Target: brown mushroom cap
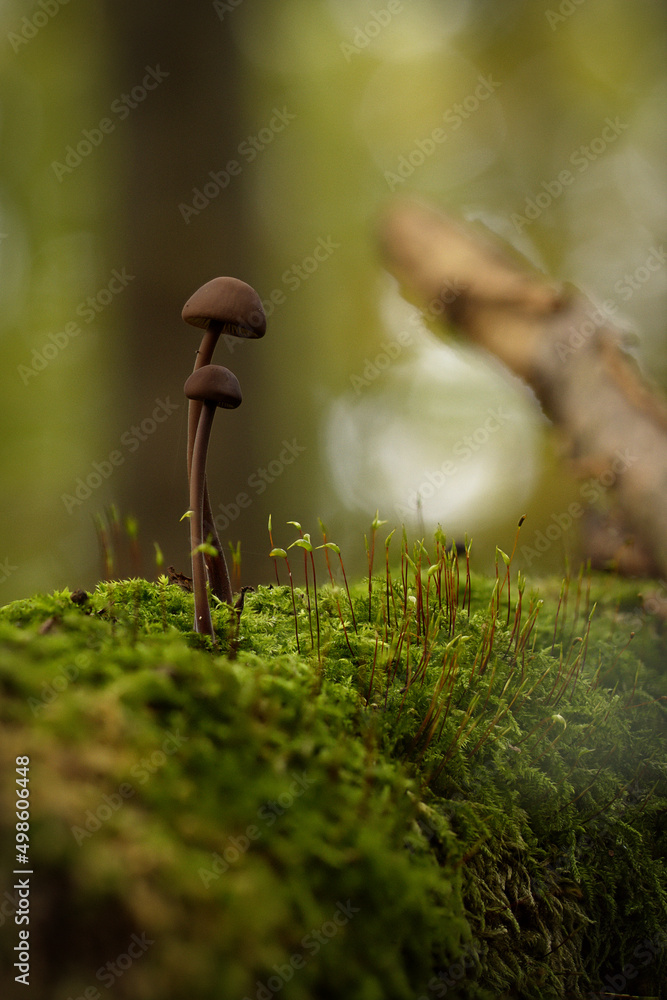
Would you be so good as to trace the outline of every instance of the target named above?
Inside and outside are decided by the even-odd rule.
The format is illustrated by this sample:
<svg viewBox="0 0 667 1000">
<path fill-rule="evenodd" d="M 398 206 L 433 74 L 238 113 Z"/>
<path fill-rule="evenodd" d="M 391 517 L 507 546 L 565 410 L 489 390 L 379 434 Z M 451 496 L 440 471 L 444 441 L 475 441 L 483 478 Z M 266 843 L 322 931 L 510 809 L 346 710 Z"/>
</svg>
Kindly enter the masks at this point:
<svg viewBox="0 0 667 1000">
<path fill-rule="evenodd" d="M 216 406 L 224 408 L 237 408 L 243 400 L 240 385 L 235 375 L 228 369 L 222 366 L 209 364 L 205 365 L 193 372 L 185 382 L 184 391 L 187 398 L 215 404 Z"/>
<path fill-rule="evenodd" d="M 192 295 L 183 308 L 182 317 L 185 322 L 206 330 L 212 325 L 219 325 L 223 333 L 246 338 L 261 338 L 266 332 L 266 318 L 261 299 L 252 287 L 239 279 L 231 277 L 217 277 L 202 286 Z"/>
</svg>

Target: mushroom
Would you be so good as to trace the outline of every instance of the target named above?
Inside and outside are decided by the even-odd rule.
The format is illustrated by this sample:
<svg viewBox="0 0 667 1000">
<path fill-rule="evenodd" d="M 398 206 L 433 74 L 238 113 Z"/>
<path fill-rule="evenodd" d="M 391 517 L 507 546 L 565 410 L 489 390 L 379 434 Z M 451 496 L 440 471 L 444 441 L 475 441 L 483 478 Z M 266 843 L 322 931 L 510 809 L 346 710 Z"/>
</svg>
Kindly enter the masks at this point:
<svg viewBox="0 0 667 1000">
<path fill-rule="evenodd" d="M 196 369 L 185 382 L 184 393 L 189 400 L 200 404 L 200 414 L 191 459 L 189 496 L 193 582 L 195 606 L 194 621 L 194 630 L 215 637 L 211 619 L 206 587 L 206 569 L 203 547 L 209 533 L 205 535 L 204 502 L 206 491 L 206 459 L 212 424 L 216 408 L 236 408 L 243 401 L 239 383 L 235 375 L 225 367 L 209 364 Z M 224 556 L 218 542 L 218 550 L 225 576 L 229 580 Z"/>
<path fill-rule="evenodd" d="M 249 284 L 232 277 L 217 277 L 202 286 L 188 299 L 182 311 L 182 317 L 184 321 L 205 331 L 195 362 L 194 371 L 210 364 L 215 346 L 222 333 L 243 338 L 256 339 L 264 335 L 266 327 L 266 317 L 260 296 Z M 206 535 L 211 535 L 213 546 L 218 555 L 207 555 L 206 560 L 212 592 L 222 601 L 232 604 L 232 592 L 224 557 L 211 511 L 207 487 L 204 482 L 203 516 Z M 187 469 L 190 478 L 194 443 L 201 411 L 201 403 L 194 399 L 189 405 Z"/>
</svg>

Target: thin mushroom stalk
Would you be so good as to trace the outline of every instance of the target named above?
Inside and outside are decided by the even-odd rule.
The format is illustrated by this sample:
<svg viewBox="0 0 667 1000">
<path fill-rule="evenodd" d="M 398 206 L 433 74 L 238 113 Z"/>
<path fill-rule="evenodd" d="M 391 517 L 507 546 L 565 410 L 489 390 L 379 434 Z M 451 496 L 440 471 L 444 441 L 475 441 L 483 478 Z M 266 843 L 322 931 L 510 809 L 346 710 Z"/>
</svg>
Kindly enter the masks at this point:
<svg viewBox="0 0 667 1000">
<path fill-rule="evenodd" d="M 210 364 L 217 341 L 222 334 L 248 339 L 257 339 L 264 335 L 266 327 L 266 318 L 260 297 L 250 285 L 234 277 L 219 277 L 208 282 L 195 292 L 186 303 L 182 311 L 182 318 L 188 323 L 204 330 L 204 335 L 196 357 L 193 373 Z M 203 493 L 203 525 L 204 537 L 210 536 L 213 553 L 209 552 L 203 556 L 207 569 L 212 592 L 218 599 L 231 605 L 233 601 L 232 588 L 222 546 L 220 542 L 210 504 L 207 484 L 204 480 Z M 191 399 L 189 408 L 187 468 L 189 481 L 191 477 L 192 459 L 198 425 L 202 411 L 202 402 Z"/>
<path fill-rule="evenodd" d="M 210 540 L 211 550 L 201 554 L 201 560 L 207 569 L 212 592 L 222 601 L 231 605 L 233 601 L 233 592 L 224 553 L 218 534 L 211 508 L 207 482 L 204 478 L 201 502 L 203 521 L 202 535 Z M 204 406 L 199 400 L 190 400 L 188 416 L 188 444 L 187 465 L 188 479 L 191 483 L 193 455 L 200 420 Z M 216 343 L 223 331 L 221 324 L 213 324 L 206 330 L 196 357 L 193 371 L 197 371 L 211 361 Z"/>
<path fill-rule="evenodd" d="M 207 577 L 204 548 L 204 506 L 206 491 L 206 457 L 216 404 L 204 403 L 201 408 L 192 455 L 191 466 L 189 503 L 191 514 L 190 523 L 193 588 L 195 608 L 194 617 L 194 631 L 214 636 L 207 591 Z"/>
<path fill-rule="evenodd" d="M 220 366 L 208 365 L 196 369 L 185 383 L 184 391 L 189 400 L 200 403 L 200 413 L 190 463 L 189 502 L 194 602 L 195 600 L 194 630 L 208 635 L 215 639 L 208 601 L 204 544 L 209 540 L 204 516 L 206 492 L 206 460 L 212 425 L 216 407 L 234 408 L 241 404 L 242 396 L 238 381 L 231 371 Z"/>
</svg>

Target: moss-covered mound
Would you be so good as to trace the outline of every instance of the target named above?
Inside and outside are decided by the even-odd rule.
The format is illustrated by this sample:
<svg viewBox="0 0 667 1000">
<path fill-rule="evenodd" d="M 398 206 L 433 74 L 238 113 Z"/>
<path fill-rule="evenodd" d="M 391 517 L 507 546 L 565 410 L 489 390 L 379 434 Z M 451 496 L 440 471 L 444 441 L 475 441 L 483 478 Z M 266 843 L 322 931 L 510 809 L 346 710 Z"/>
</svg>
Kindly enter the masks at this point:
<svg viewBox="0 0 667 1000">
<path fill-rule="evenodd" d="M 192 597 L 175 586 L 138 580 L 102 584 L 86 599 L 66 592 L 13 603 L 0 611 L 2 905 L 0 946 L 5 970 L 29 949 L 31 994 L 46 1000 L 107 997 L 178 1000 L 434 1000 L 438 998 L 570 998 L 613 995 L 659 997 L 667 976 L 667 719 L 660 681 L 662 642 L 656 623 L 640 609 L 634 586 L 583 580 L 530 597 L 521 583 L 462 579 L 452 555 L 440 550 L 434 570 L 406 557 L 399 572 L 352 589 L 321 587 L 317 596 L 278 585 L 247 593 L 241 617 L 222 606 L 214 610 L 218 649 L 192 632 Z M 16 795 L 28 788 L 30 810 L 28 836 L 17 836 Z"/>
</svg>

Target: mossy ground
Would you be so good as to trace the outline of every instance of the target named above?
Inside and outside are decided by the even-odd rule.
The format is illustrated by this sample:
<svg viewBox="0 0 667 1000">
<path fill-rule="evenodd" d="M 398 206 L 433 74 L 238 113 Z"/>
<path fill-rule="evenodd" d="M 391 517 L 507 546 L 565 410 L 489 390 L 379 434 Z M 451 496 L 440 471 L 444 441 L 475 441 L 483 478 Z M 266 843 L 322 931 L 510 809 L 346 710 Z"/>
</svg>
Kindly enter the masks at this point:
<svg viewBox="0 0 667 1000">
<path fill-rule="evenodd" d="M 11 967 L 18 930 L 15 924 L 15 757 L 30 757 L 31 994 L 47 1000 L 104 996 L 169 1000 L 328 1000 L 434 1000 L 441 997 L 539 1000 L 611 995 L 662 997 L 667 973 L 667 723 L 660 623 L 641 610 L 636 584 L 597 578 L 541 587 L 542 608 L 524 591 L 520 623 L 515 616 L 519 591 L 491 581 L 473 577 L 469 615 L 462 573 L 456 595 L 452 558 L 442 554 L 441 571 L 422 577 L 417 563 L 394 573 L 387 614 L 387 578 L 375 578 L 369 616 L 368 582 L 353 587 L 351 609 L 345 588 L 319 588 L 320 656 L 311 588 L 312 647 L 305 591 L 297 591 L 300 653 L 296 647 L 291 591 L 284 585 L 247 592 L 240 620 L 224 606 L 213 609 L 219 649 L 192 632 L 192 596 L 175 586 L 138 580 L 102 583 L 84 604 L 74 604 L 68 591 L 16 602 L 0 610 L 2 928 L 0 942 L 5 969 Z"/>
</svg>

